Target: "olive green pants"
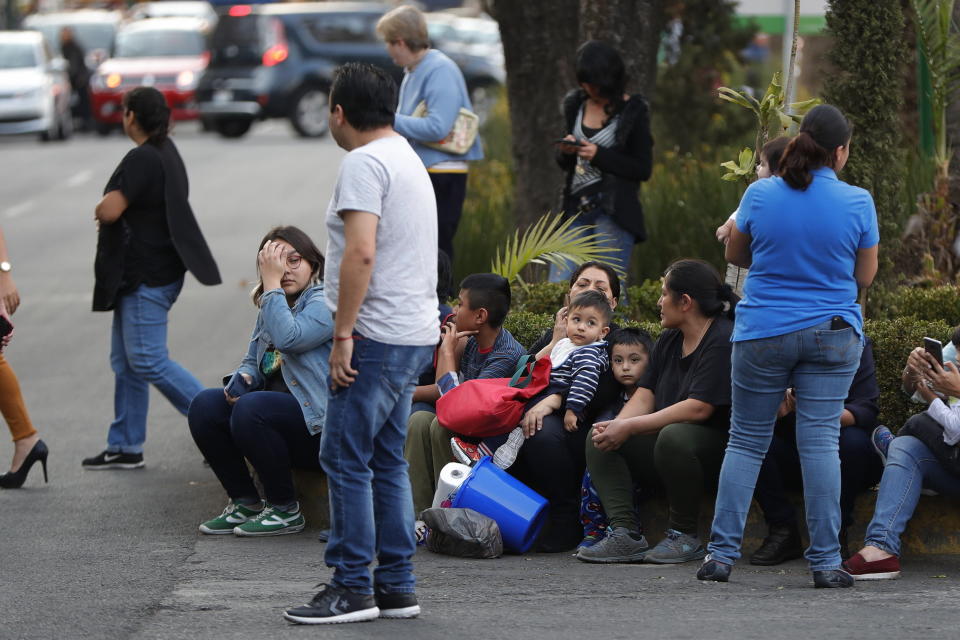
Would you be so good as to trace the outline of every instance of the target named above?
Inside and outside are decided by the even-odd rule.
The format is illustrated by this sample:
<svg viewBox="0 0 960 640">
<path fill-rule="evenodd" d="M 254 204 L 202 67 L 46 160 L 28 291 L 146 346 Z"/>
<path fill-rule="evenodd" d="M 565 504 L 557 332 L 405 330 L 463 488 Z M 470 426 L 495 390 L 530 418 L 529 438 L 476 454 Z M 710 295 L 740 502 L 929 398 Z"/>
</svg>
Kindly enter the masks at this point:
<svg viewBox="0 0 960 640">
<path fill-rule="evenodd" d="M 669 527 L 683 533 L 698 536 L 698 524 L 702 495 L 707 484 L 716 485 L 728 437 L 728 431 L 719 427 L 687 423 L 669 424 L 656 434 L 630 437 L 618 450 L 605 452 L 594 447 L 591 436 L 586 439 L 586 456 L 587 466 L 610 525 L 637 530 L 639 525 L 634 507 L 634 485 L 638 483 L 644 488 L 665 487 L 669 505 Z"/>
<path fill-rule="evenodd" d="M 424 411 L 419 411 L 412 414 L 408 421 L 408 431 L 403 454 L 409 465 L 409 473 L 415 512 L 418 519 L 421 511 L 431 507 L 438 480 L 442 469 L 447 463 L 454 461 L 451 450 L 450 440 L 456 434 L 439 425 L 434 413 Z"/>
</svg>

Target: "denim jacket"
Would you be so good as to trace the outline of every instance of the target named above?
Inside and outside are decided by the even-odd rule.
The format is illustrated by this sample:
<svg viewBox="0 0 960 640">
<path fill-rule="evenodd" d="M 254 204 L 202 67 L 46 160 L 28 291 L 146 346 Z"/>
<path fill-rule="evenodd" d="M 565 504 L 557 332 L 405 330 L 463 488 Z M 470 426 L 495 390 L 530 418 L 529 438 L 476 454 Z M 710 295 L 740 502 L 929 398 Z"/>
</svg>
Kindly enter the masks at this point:
<svg viewBox="0 0 960 640">
<path fill-rule="evenodd" d="M 261 307 L 248 350 L 236 372 L 249 374 L 253 380 L 251 390 L 263 389 L 265 380 L 259 366 L 265 352 L 271 344 L 283 355 L 282 374 L 288 389 L 300 404 L 308 430 L 313 435 L 322 432 L 328 395 L 327 379 L 334 327 L 332 315 L 325 301 L 323 284 L 318 284 L 303 291 L 292 309 L 288 307 L 286 298 L 282 288 L 264 292 L 261 299 Z"/>
</svg>

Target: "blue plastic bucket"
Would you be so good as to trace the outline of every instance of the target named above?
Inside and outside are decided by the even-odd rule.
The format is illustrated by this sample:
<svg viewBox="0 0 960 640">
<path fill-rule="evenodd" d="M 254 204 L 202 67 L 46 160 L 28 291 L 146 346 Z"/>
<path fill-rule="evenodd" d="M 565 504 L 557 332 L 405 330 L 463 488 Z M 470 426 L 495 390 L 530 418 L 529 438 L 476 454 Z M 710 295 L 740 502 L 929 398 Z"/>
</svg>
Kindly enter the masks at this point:
<svg viewBox="0 0 960 640">
<path fill-rule="evenodd" d="M 493 463 L 490 457 L 485 457 L 474 465 L 470 475 L 460 486 L 452 503 L 453 508 L 470 508 L 496 521 L 500 529 L 504 545 L 512 551 L 523 553 L 529 550 L 544 524 L 548 504 L 547 500 Z"/>
</svg>

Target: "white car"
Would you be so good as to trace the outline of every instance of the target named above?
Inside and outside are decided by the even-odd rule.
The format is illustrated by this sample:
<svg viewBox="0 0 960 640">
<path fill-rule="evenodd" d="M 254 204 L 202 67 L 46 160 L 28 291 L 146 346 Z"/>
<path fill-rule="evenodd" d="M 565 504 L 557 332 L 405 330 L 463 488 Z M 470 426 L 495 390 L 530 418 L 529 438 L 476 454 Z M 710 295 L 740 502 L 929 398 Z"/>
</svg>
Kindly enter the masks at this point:
<svg viewBox="0 0 960 640">
<path fill-rule="evenodd" d="M 41 33 L 34 31 L 0 31 L 0 134 L 16 134 L 39 133 L 43 140 L 65 139 L 72 134 L 72 118 L 70 110 L 71 92 L 64 59 L 52 54 Z"/>
<path fill-rule="evenodd" d="M 153 18 L 182 17 L 196 18 L 205 22 L 204 30 L 209 31 L 217 24 L 218 17 L 216 12 L 210 3 L 205 0 L 166 0 L 160 1 L 141 2 L 135 5 L 128 12 L 131 20 L 141 20 Z"/>
</svg>

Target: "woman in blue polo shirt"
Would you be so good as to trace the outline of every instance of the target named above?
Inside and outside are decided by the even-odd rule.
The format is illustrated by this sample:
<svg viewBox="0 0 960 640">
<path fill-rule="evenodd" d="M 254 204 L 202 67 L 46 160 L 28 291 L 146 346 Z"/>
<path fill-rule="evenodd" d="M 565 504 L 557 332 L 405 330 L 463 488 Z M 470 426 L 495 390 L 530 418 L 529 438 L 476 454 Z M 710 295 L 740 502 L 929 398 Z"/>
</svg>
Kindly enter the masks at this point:
<svg viewBox="0 0 960 640">
<path fill-rule="evenodd" d="M 850 587 L 854 579 L 841 569 L 838 534 L 841 523 L 838 444 L 841 412 L 863 348 L 862 317 L 857 302 L 858 287 L 869 287 L 876 273 L 879 237 L 874 203 L 869 192 L 840 181 L 836 174 L 847 161 L 852 128 L 845 116 L 832 105 L 820 105 L 809 112 L 780 162 L 780 176 L 755 182 L 745 192 L 726 252 L 727 261 L 751 269 L 744 288 L 745 298 L 738 306 L 733 340 L 732 371 L 732 415 L 730 436 L 721 473 L 708 557 L 696 576 L 702 580 L 727 581 L 734 562 L 739 558 L 743 531 L 758 473 L 772 437 L 777 411 L 788 386 L 795 390 L 797 411 L 796 434 L 802 468 L 810 544 L 805 554 L 817 587 Z"/>
</svg>

